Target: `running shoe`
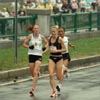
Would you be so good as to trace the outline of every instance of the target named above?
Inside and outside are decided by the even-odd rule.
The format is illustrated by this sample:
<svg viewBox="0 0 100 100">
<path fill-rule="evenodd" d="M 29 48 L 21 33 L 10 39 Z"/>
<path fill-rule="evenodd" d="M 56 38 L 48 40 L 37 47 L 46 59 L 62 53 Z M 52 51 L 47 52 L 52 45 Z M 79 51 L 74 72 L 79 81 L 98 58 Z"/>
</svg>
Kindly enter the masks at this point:
<svg viewBox="0 0 100 100">
<path fill-rule="evenodd" d="M 68 78 L 69 76 L 68 69 L 63 65 L 62 64 L 62 69 L 64 76 L 64 77 Z"/>
<path fill-rule="evenodd" d="M 65 78 L 68 78 L 69 77 L 69 73 L 67 71 L 64 75 Z"/>
<path fill-rule="evenodd" d="M 34 88 L 32 88 L 29 93 L 31 96 L 34 96 Z"/>
<path fill-rule="evenodd" d="M 59 86 L 59 85 L 56 86 L 57 92 L 60 92 L 61 90 Z"/>
<path fill-rule="evenodd" d="M 57 90 L 54 90 L 51 95 L 50 97 L 52 98 L 55 97 L 57 92 L 55 91 Z"/>
<path fill-rule="evenodd" d="M 58 97 L 61 93 L 61 88 L 58 84 L 56 87 Z"/>
</svg>

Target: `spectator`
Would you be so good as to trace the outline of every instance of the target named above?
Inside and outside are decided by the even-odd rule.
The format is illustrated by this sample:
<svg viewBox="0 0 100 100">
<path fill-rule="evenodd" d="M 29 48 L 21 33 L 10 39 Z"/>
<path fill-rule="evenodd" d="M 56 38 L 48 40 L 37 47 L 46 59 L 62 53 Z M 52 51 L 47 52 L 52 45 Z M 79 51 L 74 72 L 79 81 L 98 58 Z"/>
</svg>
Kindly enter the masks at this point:
<svg viewBox="0 0 100 100">
<path fill-rule="evenodd" d="M 22 8 L 24 7 L 20 7 L 19 12 L 18 10 L 18 15 L 21 16 L 25 16 L 26 14 L 24 9 Z"/>
<path fill-rule="evenodd" d="M 52 6 L 51 2 L 47 1 L 49 2 L 45 3 L 45 8 L 50 9 L 52 10 L 53 8 L 53 4 Z"/>
<path fill-rule="evenodd" d="M 92 3 L 88 2 L 87 1 L 86 5 L 85 9 L 86 7 L 86 12 L 90 12 L 91 10 L 91 4 Z"/>
<path fill-rule="evenodd" d="M 10 16 L 8 10 L 7 12 L 7 8 L 3 8 L 2 11 L 2 16 L 5 17 L 9 17 Z"/>
<path fill-rule="evenodd" d="M 29 9 L 33 9 L 37 6 L 36 5 L 35 3 L 30 1 L 31 0 L 28 0 L 25 5 L 26 8 Z"/>
<path fill-rule="evenodd" d="M 80 10 L 81 12 L 85 12 L 86 1 L 85 0 L 81 0 L 79 4 L 80 6 Z"/>
<path fill-rule="evenodd" d="M 40 2 L 37 6 L 37 8 L 44 9 L 45 7 L 43 2 Z"/>
<path fill-rule="evenodd" d="M 5 35 L 6 33 L 7 27 L 9 24 L 7 20 L 8 19 L 3 19 L 5 20 L 1 20 L 0 24 L 1 22 L 1 31 L 2 35 Z M 3 8 L 1 13 L 2 17 L 6 17 L 6 18 L 10 17 L 9 12 L 8 14 L 7 8 Z"/>
<path fill-rule="evenodd" d="M 73 13 L 77 12 L 78 8 L 78 4 L 77 4 L 76 0 L 72 0 L 71 7 L 71 12 Z"/>
<path fill-rule="evenodd" d="M 21 30 L 22 32 L 25 28 L 24 27 L 25 23 L 25 19 L 23 18 L 19 19 L 18 20 L 20 24 Z M 25 16 L 26 14 L 24 9 L 22 8 L 24 7 L 20 7 L 18 13 L 19 16 Z"/>
<path fill-rule="evenodd" d="M 97 6 L 97 0 L 92 0 L 92 3 L 91 3 L 93 11 L 95 11 Z"/>
<path fill-rule="evenodd" d="M 58 14 L 59 12 L 59 7 L 58 9 L 57 5 L 56 3 L 53 7 L 53 12 L 54 14 Z"/>
<path fill-rule="evenodd" d="M 59 9 L 59 12 L 62 12 L 62 9 L 61 8 L 63 4 L 61 1 L 58 1 L 57 4 L 56 4 Z"/>
<path fill-rule="evenodd" d="M 67 1 L 68 0 L 64 0 L 63 3 L 62 8 L 61 6 L 62 12 L 60 13 L 69 13 L 70 11 L 70 6 Z"/>
<path fill-rule="evenodd" d="M 10 16 L 14 17 L 15 15 L 15 9 L 12 9 L 11 13 L 10 11 Z"/>
</svg>

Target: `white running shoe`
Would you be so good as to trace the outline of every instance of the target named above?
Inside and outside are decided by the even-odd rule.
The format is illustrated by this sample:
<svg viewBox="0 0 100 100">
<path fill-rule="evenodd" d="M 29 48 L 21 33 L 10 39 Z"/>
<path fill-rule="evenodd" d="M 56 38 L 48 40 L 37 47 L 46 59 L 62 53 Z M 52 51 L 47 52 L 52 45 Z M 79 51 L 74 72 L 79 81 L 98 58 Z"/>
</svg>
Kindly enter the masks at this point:
<svg viewBox="0 0 100 100">
<path fill-rule="evenodd" d="M 57 92 L 60 92 L 61 90 L 59 86 L 59 85 L 56 86 Z"/>
<path fill-rule="evenodd" d="M 61 93 L 61 88 L 58 84 L 56 87 L 58 97 Z"/>
<path fill-rule="evenodd" d="M 66 72 L 64 75 L 65 78 L 68 78 L 69 76 L 69 72 Z"/>
<path fill-rule="evenodd" d="M 63 64 L 62 66 L 62 70 L 65 78 L 68 78 L 69 76 L 68 70 Z"/>
</svg>

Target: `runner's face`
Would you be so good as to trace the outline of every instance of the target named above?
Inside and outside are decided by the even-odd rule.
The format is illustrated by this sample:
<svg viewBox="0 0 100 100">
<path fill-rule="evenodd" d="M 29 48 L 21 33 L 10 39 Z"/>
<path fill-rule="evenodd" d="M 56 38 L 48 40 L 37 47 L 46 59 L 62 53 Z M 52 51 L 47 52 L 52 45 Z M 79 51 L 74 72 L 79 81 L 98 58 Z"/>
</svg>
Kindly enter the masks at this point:
<svg viewBox="0 0 100 100">
<path fill-rule="evenodd" d="M 63 37 L 65 32 L 64 31 L 62 28 L 58 30 L 58 35 L 62 37 Z"/>
<path fill-rule="evenodd" d="M 58 32 L 56 28 L 51 28 L 51 32 L 52 36 L 54 36 L 58 35 Z"/>
<path fill-rule="evenodd" d="M 39 26 L 37 25 L 36 24 L 33 28 L 33 30 L 34 34 L 38 34 L 39 32 Z"/>
</svg>

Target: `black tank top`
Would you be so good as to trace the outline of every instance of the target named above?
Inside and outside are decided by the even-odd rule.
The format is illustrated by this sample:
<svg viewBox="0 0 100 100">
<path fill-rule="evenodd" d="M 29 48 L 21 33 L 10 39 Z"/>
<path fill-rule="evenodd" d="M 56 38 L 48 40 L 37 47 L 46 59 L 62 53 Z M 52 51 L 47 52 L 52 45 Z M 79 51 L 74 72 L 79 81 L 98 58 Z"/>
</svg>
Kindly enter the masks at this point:
<svg viewBox="0 0 100 100">
<path fill-rule="evenodd" d="M 58 42 L 59 38 L 59 35 L 57 38 L 55 42 L 53 44 L 51 41 L 52 36 L 51 35 L 49 42 L 49 44 L 50 48 L 54 49 L 55 47 L 57 50 L 62 48 L 61 45 L 62 44 Z M 52 55 L 61 55 L 63 53 L 59 52 L 57 53 L 49 53 Z"/>
</svg>

